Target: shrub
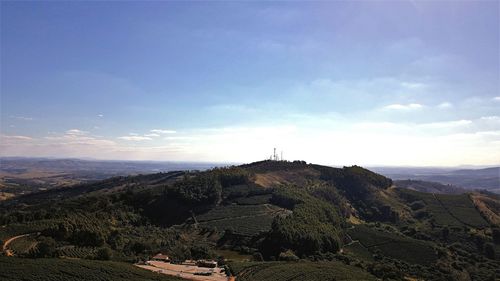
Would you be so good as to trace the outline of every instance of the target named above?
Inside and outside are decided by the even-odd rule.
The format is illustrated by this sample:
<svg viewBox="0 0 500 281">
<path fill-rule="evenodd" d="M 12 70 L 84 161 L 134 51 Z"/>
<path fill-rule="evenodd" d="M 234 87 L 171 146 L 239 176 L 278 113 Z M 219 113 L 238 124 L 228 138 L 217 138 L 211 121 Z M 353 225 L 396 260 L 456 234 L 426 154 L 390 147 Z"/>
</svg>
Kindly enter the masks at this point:
<svg viewBox="0 0 500 281">
<path fill-rule="evenodd" d="M 56 242 L 53 238 L 49 237 L 41 237 L 39 242 L 37 246 L 38 250 L 36 257 L 53 257 L 56 251 Z"/>
<path fill-rule="evenodd" d="M 484 247 L 485 256 L 490 259 L 495 259 L 495 254 L 496 256 L 495 249 L 495 248 L 493 244 L 491 243 L 487 243 Z"/>
<path fill-rule="evenodd" d="M 279 260 L 282 261 L 297 261 L 299 259 L 292 250 L 288 250 L 284 252 L 281 252 L 279 255 Z"/>
<path fill-rule="evenodd" d="M 493 228 L 492 231 L 492 237 L 495 244 L 500 244 L 500 229 L 498 228 Z"/>
<path fill-rule="evenodd" d="M 96 254 L 96 259 L 101 260 L 110 260 L 112 256 L 112 251 L 107 247 L 103 247 L 99 249 Z"/>
<path fill-rule="evenodd" d="M 254 261 L 264 261 L 262 254 L 259 252 L 257 252 L 252 255 Z"/>
</svg>

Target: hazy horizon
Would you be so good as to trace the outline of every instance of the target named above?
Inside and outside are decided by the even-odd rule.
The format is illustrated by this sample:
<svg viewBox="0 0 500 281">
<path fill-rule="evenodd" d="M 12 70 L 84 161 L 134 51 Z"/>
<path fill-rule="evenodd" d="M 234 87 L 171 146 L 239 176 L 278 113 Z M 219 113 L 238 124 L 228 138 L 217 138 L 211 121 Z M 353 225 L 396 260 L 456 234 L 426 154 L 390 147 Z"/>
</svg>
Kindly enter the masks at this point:
<svg viewBox="0 0 500 281">
<path fill-rule="evenodd" d="M 1 1 L 0 156 L 76 158 L 93 158 L 97 160 L 132 160 L 231 163 L 247 163 L 268 158 L 275 146 L 287 160 L 303 159 L 312 163 L 335 165 L 438 167 L 489 166 L 500 165 L 500 3 L 496 1 L 464 1 L 286 2 L 13 2 Z"/>
</svg>

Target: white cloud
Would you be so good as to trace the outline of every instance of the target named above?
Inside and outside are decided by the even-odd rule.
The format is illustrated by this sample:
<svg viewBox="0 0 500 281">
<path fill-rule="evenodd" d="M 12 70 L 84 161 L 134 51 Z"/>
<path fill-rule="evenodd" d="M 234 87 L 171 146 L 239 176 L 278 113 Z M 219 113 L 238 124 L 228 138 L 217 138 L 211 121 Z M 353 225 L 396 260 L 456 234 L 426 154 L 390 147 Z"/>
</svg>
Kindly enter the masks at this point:
<svg viewBox="0 0 500 281">
<path fill-rule="evenodd" d="M 104 117 L 104 116 L 105 115 L 101 114 L 96 115 L 101 118 Z"/>
<path fill-rule="evenodd" d="M 156 133 L 149 133 L 151 134 L 146 134 L 143 136 L 148 137 L 159 137 L 160 135 Z"/>
<path fill-rule="evenodd" d="M 10 118 L 15 119 L 26 121 L 32 121 L 33 119 L 32 117 L 20 116 L 10 116 Z"/>
<path fill-rule="evenodd" d="M 426 84 L 422 83 L 414 82 L 401 82 L 401 86 L 408 89 L 421 89 L 426 87 Z"/>
<path fill-rule="evenodd" d="M 498 102 L 500 102 L 500 96 L 497 96 L 492 99 L 492 100 Z"/>
<path fill-rule="evenodd" d="M 120 139 L 130 141 L 139 141 L 152 140 L 152 138 L 144 136 L 137 136 L 133 135 L 131 136 L 126 136 L 118 137 L 118 139 Z"/>
<path fill-rule="evenodd" d="M 398 110 L 402 111 L 417 110 L 423 108 L 423 105 L 416 103 L 411 103 L 409 104 L 393 104 L 385 106 L 384 109 L 389 110 Z"/>
<path fill-rule="evenodd" d="M 69 135 L 80 136 L 88 134 L 88 132 L 87 131 L 83 131 L 78 129 L 71 129 L 66 131 L 66 135 Z"/>
<path fill-rule="evenodd" d="M 171 130 L 157 129 L 153 129 L 149 131 L 152 133 L 161 134 L 175 134 L 176 132 L 175 130 Z"/>
<path fill-rule="evenodd" d="M 440 103 L 437 107 L 443 109 L 445 109 L 453 107 L 453 106 L 454 105 L 449 102 L 444 102 Z"/>
<path fill-rule="evenodd" d="M 454 128 L 470 125 L 473 123 L 471 120 L 455 120 L 457 121 L 453 121 L 435 122 L 419 124 L 418 127 L 425 128 L 437 129 Z"/>
<path fill-rule="evenodd" d="M 480 118 L 481 120 L 494 121 L 500 121 L 500 116 L 484 116 Z"/>
<path fill-rule="evenodd" d="M 3 140 L 9 140 L 24 141 L 33 140 L 33 138 L 27 136 L 15 135 L 1 135 L 0 138 L 1 138 L 3 142 Z"/>
</svg>

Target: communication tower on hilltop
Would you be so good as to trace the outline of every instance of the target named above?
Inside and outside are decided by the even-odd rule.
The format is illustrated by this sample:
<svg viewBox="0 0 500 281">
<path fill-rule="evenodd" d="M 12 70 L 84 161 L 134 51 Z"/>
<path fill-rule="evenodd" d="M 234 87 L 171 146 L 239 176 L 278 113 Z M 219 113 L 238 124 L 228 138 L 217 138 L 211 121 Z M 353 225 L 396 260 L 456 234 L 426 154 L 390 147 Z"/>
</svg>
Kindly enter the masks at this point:
<svg viewBox="0 0 500 281">
<path fill-rule="evenodd" d="M 273 153 L 269 158 L 269 160 L 274 161 L 283 161 L 283 151 L 281 151 L 281 156 L 278 155 L 276 151 L 276 148 L 274 148 Z"/>
</svg>

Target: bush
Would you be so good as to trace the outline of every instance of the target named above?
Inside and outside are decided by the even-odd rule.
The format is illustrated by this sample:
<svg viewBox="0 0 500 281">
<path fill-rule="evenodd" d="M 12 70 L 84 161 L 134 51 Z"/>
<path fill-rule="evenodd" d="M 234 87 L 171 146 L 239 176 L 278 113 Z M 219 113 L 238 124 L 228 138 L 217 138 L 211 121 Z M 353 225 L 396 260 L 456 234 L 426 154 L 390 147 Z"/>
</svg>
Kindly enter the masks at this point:
<svg viewBox="0 0 500 281">
<path fill-rule="evenodd" d="M 107 247 L 103 247 L 99 249 L 96 254 L 96 259 L 101 260 L 110 260 L 112 256 L 112 251 Z"/>
<path fill-rule="evenodd" d="M 495 244 L 500 244 L 500 229 L 498 228 L 493 228 L 492 231 L 492 237 Z"/>
<path fill-rule="evenodd" d="M 36 257 L 52 257 L 55 255 L 56 249 L 56 242 L 53 238 L 49 237 L 41 237 L 39 242 L 37 246 L 38 250 Z"/>
<path fill-rule="evenodd" d="M 252 257 L 253 257 L 253 261 L 264 261 L 262 254 L 259 252 L 255 252 L 257 253 L 254 253 Z"/>
<path fill-rule="evenodd" d="M 496 256 L 495 249 L 495 248 L 493 244 L 491 243 L 487 243 L 484 247 L 485 256 L 490 259 L 495 259 L 495 254 Z"/>
<path fill-rule="evenodd" d="M 415 211 L 416 210 L 417 210 L 421 209 L 425 207 L 425 204 L 421 201 L 416 201 L 410 204 L 411 209 Z"/>
<path fill-rule="evenodd" d="M 201 259 L 208 259 L 213 257 L 213 253 L 207 246 L 201 245 L 197 245 L 190 248 L 190 252 L 191 258 L 196 260 Z"/>
<path fill-rule="evenodd" d="M 297 261 L 299 259 L 292 250 L 288 250 L 284 252 L 281 252 L 279 255 L 279 260 L 282 261 Z"/>
</svg>

